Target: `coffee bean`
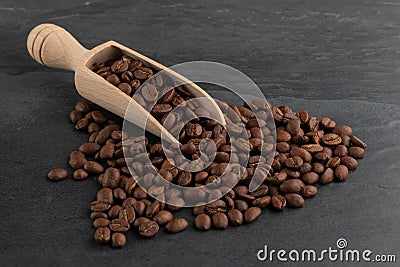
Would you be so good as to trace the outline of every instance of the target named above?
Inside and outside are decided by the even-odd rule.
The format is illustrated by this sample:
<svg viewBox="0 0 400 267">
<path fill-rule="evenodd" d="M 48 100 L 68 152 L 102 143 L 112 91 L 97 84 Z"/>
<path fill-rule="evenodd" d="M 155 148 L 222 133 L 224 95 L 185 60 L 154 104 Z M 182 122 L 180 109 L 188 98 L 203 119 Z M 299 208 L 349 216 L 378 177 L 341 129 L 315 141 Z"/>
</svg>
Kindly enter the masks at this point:
<svg viewBox="0 0 400 267">
<path fill-rule="evenodd" d="M 74 151 L 70 153 L 69 163 L 70 167 L 74 169 L 74 170 L 78 169 L 83 168 L 84 165 L 87 161 L 84 154 L 82 152 L 78 151 Z"/>
<path fill-rule="evenodd" d="M 130 228 L 130 226 L 127 220 L 118 218 L 116 218 L 111 221 L 109 225 L 110 229 L 115 232 L 127 232 Z"/>
<path fill-rule="evenodd" d="M 90 219 L 95 220 L 98 218 L 102 218 L 107 219 L 108 217 L 108 215 L 102 212 L 92 212 L 90 215 Z"/>
<path fill-rule="evenodd" d="M 201 214 L 197 215 L 194 221 L 194 225 L 197 230 L 205 231 L 210 229 L 211 227 L 211 218 L 206 214 Z"/>
<path fill-rule="evenodd" d="M 337 181 L 342 182 L 346 180 L 348 176 L 348 168 L 344 165 L 339 165 L 335 170 L 335 177 Z"/>
<path fill-rule="evenodd" d="M 104 218 L 98 218 L 94 220 L 93 225 L 94 228 L 107 227 L 109 224 L 109 220 Z"/>
<path fill-rule="evenodd" d="M 306 185 L 301 191 L 300 193 L 303 198 L 307 198 L 312 197 L 316 195 L 318 190 L 317 189 L 315 186 L 310 185 Z"/>
<path fill-rule="evenodd" d="M 101 148 L 101 146 L 95 143 L 84 143 L 86 144 L 82 144 L 79 148 L 79 152 L 80 151 L 86 155 L 93 155 L 97 153 Z"/>
<path fill-rule="evenodd" d="M 82 180 L 86 179 L 89 175 L 85 170 L 81 169 L 78 169 L 74 171 L 73 175 L 73 179 L 76 180 Z"/>
<path fill-rule="evenodd" d="M 295 157 L 293 156 L 298 156 L 302 158 L 303 160 L 303 162 L 310 163 L 311 163 L 312 159 L 312 157 L 310 153 L 306 150 L 302 148 L 296 146 L 292 146 L 290 152 L 290 156 Z"/>
<path fill-rule="evenodd" d="M 291 179 L 283 182 L 280 186 L 280 191 L 284 193 L 299 193 L 305 185 L 304 184 L 301 180 L 297 179 Z"/>
<path fill-rule="evenodd" d="M 243 224 L 243 214 L 237 209 L 231 209 L 233 210 L 229 210 L 227 214 L 229 221 L 231 225 L 238 226 Z"/>
<path fill-rule="evenodd" d="M 109 202 L 97 201 L 95 201 L 91 203 L 91 210 L 95 212 L 102 212 L 106 211 L 110 209 L 111 205 Z"/>
<path fill-rule="evenodd" d="M 331 130 L 336 126 L 336 123 L 332 120 L 329 118 L 322 118 L 320 121 L 320 125 L 322 129 Z"/>
<path fill-rule="evenodd" d="M 364 149 L 367 147 L 366 143 L 361 140 L 361 139 L 355 136 L 352 136 L 351 139 L 351 143 L 355 146 L 360 147 Z"/>
<path fill-rule="evenodd" d="M 339 145 L 342 141 L 341 137 L 338 135 L 333 133 L 329 133 L 329 134 L 324 135 L 321 139 L 322 144 L 329 146 L 335 146 Z"/>
<path fill-rule="evenodd" d="M 91 111 L 91 107 L 90 106 L 87 102 L 86 102 L 81 101 L 77 102 L 75 106 L 75 110 L 85 113 L 87 113 Z"/>
<path fill-rule="evenodd" d="M 172 220 L 166 224 L 166 231 L 169 233 L 178 233 L 183 231 L 187 229 L 189 226 L 188 222 L 185 219 L 181 218 L 177 218 Z"/>
<path fill-rule="evenodd" d="M 108 216 L 111 218 L 115 218 L 118 217 L 120 212 L 122 208 L 120 205 L 115 205 L 111 207 L 108 212 Z"/>
<path fill-rule="evenodd" d="M 218 212 L 212 215 L 212 224 L 215 229 L 222 230 L 227 228 L 229 223 L 228 218 L 225 213 L 219 212 Z"/>
<path fill-rule="evenodd" d="M 319 176 L 316 172 L 308 172 L 303 175 L 302 180 L 305 184 L 311 185 L 317 183 L 320 177 Z"/>
<path fill-rule="evenodd" d="M 251 204 L 252 204 L 252 206 L 258 207 L 262 209 L 267 207 L 270 203 L 271 199 L 271 196 L 265 196 L 263 197 L 258 198 L 254 200 L 253 200 Z"/>
<path fill-rule="evenodd" d="M 157 100 L 158 96 L 158 92 L 155 86 L 151 84 L 146 84 L 146 86 L 142 87 L 141 91 L 143 98 L 147 101 L 152 102 Z"/>
<path fill-rule="evenodd" d="M 336 134 L 340 136 L 352 136 L 353 134 L 351 127 L 347 126 L 336 126 L 332 131 L 332 133 Z"/>
<path fill-rule="evenodd" d="M 154 221 L 147 221 L 145 222 L 140 224 L 138 230 L 139 228 L 139 231 L 140 235 L 149 238 L 153 237 L 158 233 L 159 229 L 159 225 Z"/>
<path fill-rule="evenodd" d="M 119 233 L 117 232 L 112 234 L 112 247 L 117 248 L 123 248 L 126 244 L 126 237 L 123 233 Z"/>
<path fill-rule="evenodd" d="M 276 141 L 279 142 L 290 142 L 291 138 L 291 136 L 289 132 L 282 130 L 278 130 L 280 129 L 276 130 Z"/>
<path fill-rule="evenodd" d="M 286 201 L 288 206 L 292 208 L 299 208 L 304 206 L 304 200 L 302 196 L 298 194 L 292 193 L 290 193 L 285 195 Z"/>
<path fill-rule="evenodd" d="M 157 202 L 153 202 L 155 203 L 151 203 L 148 207 L 147 205 L 146 212 L 146 217 L 152 218 L 158 211 L 159 213 L 160 208 L 160 204 Z"/>
<path fill-rule="evenodd" d="M 311 153 L 316 153 L 321 152 L 323 151 L 323 147 L 321 145 L 317 144 L 309 144 L 301 146 L 301 148 L 306 150 L 307 151 Z"/>
<path fill-rule="evenodd" d="M 338 145 L 334 150 L 333 156 L 334 154 L 334 156 L 343 157 L 348 155 L 348 150 L 346 146 L 344 145 Z"/>
<path fill-rule="evenodd" d="M 286 205 L 286 198 L 281 195 L 273 195 L 271 199 L 271 203 L 274 209 L 281 211 L 285 209 Z"/>
<path fill-rule="evenodd" d="M 144 223 L 147 222 L 152 221 L 148 218 L 144 217 L 140 217 L 138 218 L 134 221 L 133 226 L 134 229 L 138 230 L 139 226 Z"/>
<path fill-rule="evenodd" d="M 346 156 L 341 158 L 341 163 L 346 166 L 349 170 L 353 170 L 357 168 L 358 167 L 358 163 L 357 160 L 349 156 Z"/>
<path fill-rule="evenodd" d="M 244 219 L 246 223 L 250 223 L 254 221 L 254 220 L 258 218 L 262 211 L 261 210 L 259 207 L 252 207 L 245 211 L 244 215 Z"/>
<path fill-rule="evenodd" d="M 48 174 L 48 176 L 49 180 L 54 181 L 60 181 L 66 179 L 68 176 L 68 171 L 66 169 L 62 168 L 55 168 L 51 170 L 50 170 Z"/>
<path fill-rule="evenodd" d="M 120 60 L 116 60 L 111 67 L 111 71 L 114 73 L 120 74 L 128 70 L 129 65 L 126 61 Z"/>
<path fill-rule="evenodd" d="M 301 168 L 303 164 L 303 160 L 302 158 L 298 156 L 294 156 L 294 157 L 287 158 L 285 161 L 285 165 L 290 168 L 297 169 Z"/>
<path fill-rule="evenodd" d="M 111 232 L 109 228 L 107 227 L 100 227 L 102 228 L 97 228 L 94 235 L 94 238 L 98 243 L 105 244 L 109 242 L 111 237 Z"/>
<path fill-rule="evenodd" d="M 136 79 L 142 80 L 147 79 L 153 75 L 153 71 L 149 68 L 145 67 L 139 67 L 134 71 L 134 75 Z"/>
<path fill-rule="evenodd" d="M 171 212 L 164 210 L 160 210 L 154 215 L 153 220 L 160 225 L 164 225 L 171 221 L 173 218 L 173 216 Z"/>
<path fill-rule="evenodd" d="M 321 176 L 319 182 L 319 183 L 325 185 L 323 184 L 328 184 L 332 182 L 334 179 L 334 173 L 332 169 L 331 168 L 327 168 Z"/>
<path fill-rule="evenodd" d="M 74 110 L 70 112 L 69 117 L 70 121 L 74 124 L 75 124 L 79 121 L 85 117 L 83 116 L 85 116 L 83 112 L 76 110 Z"/>
<path fill-rule="evenodd" d="M 365 150 L 363 148 L 359 147 L 350 147 L 349 150 L 349 156 L 350 156 L 356 159 L 361 159 L 363 158 L 365 154 Z"/>
<path fill-rule="evenodd" d="M 113 188 L 117 188 L 119 184 L 120 178 L 120 173 L 118 169 L 111 167 L 109 169 L 108 167 L 104 173 L 104 176 L 102 182 L 103 187 Z"/>
</svg>

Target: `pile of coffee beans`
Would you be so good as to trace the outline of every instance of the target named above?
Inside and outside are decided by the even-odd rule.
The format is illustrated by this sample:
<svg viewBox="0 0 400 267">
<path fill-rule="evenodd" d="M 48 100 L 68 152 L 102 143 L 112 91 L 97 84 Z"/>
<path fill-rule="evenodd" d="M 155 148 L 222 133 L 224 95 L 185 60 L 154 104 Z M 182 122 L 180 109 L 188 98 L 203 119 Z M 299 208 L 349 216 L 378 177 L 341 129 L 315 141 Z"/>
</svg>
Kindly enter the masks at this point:
<svg viewBox="0 0 400 267">
<path fill-rule="evenodd" d="M 101 187 L 95 199 L 90 205 L 92 223 L 95 229 L 94 238 L 97 242 L 119 248 L 125 246 L 127 232 L 131 230 L 146 238 L 154 237 L 164 225 L 167 233 L 180 233 L 190 226 L 186 218 L 174 218 L 174 213 L 185 206 L 185 198 L 181 192 L 155 180 L 156 172 L 171 183 L 186 187 L 196 187 L 204 185 L 215 185 L 215 189 L 205 190 L 204 194 L 215 200 L 209 203 L 199 202 L 193 209 L 194 221 L 193 226 L 198 230 L 225 229 L 229 226 L 237 226 L 255 221 L 266 207 L 280 212 L 287 207 L 296 208 L 304 207 L 305 199 L 315 196 L 320 185 L 345 181 L 348 177 L 348 172 L 358 167 L 358 160 L 364 157 L 365 143 L 355 135 L 349 126 L 339 126 L 329 118 L 318 119 L 304 111 L 295 112 L 287 106 L 273 107 L 263 100 L 255 100 L 240 107 L 231 105 L 234 115 L 226 117 L 228 128 L 236 129 L 234 124 L 239 121 L 244 124 L 249 141 L 227 135 L 226 129 L 212 119 L 198 118 L 187 122 L 179 133 L 180 149 L 187 159 L 196 160 L 200 158 L 199 143 L 205 138 L 211 138 L 217 149 L 215 159 L 208 167 L 196 172 L 184 171 L 177 167 L 181 162 L 170 162 L 164 153 L 167 149 L 158 140 L 154 141 L 144 136 L 130 136 L 122 130 L 121 123 L 112 120 L 86 102 L 78 102 L 69 117 L 77 130 L 86 131 L 89 135 L 88 141 L 70 154 L 69 165 L 73 170 L 72 179 L 82 180 L 95 175 Z M 168 80 L 158 79 L 156 85 L 139 86 L 156 72 L 139 61 L 124 55 L 120 59 L 94 65 L 92 69 L 131 97 L 138 90 L 143 90 L 135 98 L 142 106 L 153 105 L 152 113 L 162 124 L 173 108 L 193 97 L 184 86 L 170 88 L 157 103 L 158 91 L 154 87 L 164 84 Z M 263 166 L 269 166 L 261 173 L 263 182 L 254 192 L 249 192 L 249 185 L 257 169 Z M 219 178 L 229 165 L 242 163 L 243 150 L 249 152 L 246 168 L 233 170 L 223 179 Z M 59 181 L 68 177 L 67 169 L 57 168 L 47 173 L 50 180 Z M 266 159 L 260 155 L 263 150 L 273 154 L 273 161 L 266 163 Z M 273 117 L 275 127 L 268 126 L 265 121 L 269 115 Z M 144 157 L 150 157 L 151 164 L 144 164 Z M 196 111 L 204 115 L 207 111 L 197 107 Z M 276 151 L 273 141 L 276 126 Z M 179 124 L 179 117 L 172 124 Z"/>
<path fill-rule="evenodd" d="M 269 208 L 282 212 L 286 207 L 297 208 L 304 206 L 304 199 L 315 196 L 319 185 L 325 185 L 335 181 L 342 182 L 347 179 L 349 170 L 355 170 L 358 166 L 357 160 L 363 158 L 366 145 L 361 139 L 355 136 L 349 126 L 337 126 L 335 122 L 327 118 L 319 120 L 304 111 L 294 113 L 287 105 L 278 108 L 272 107 L 273 115 L 276 123 L 277 141 L 275 155 L 271 169 L 264 182 L 256 191 L 249 192 L 248 185 L 255 165 L 250 164 L 239 183 L 227 194 L 217 200 L 206 205 L 199 205 L 193 208 L 194 228 L 203 231 L 211 229 L 226 229 L 229 225 L 236 226 L 256 220 L 264 209 Z M 144 237 L 154 237 L 163 225 L 168 233 L 176 233 L 186 230 L 190 225 L 184 218 L 174 218 L 173 213 L 181 209 L 184 204 L 183 199 L 171 192 L 171 197 L 175 197 L 176 205 L 168 205 L 149 196 L 145 190 L 139 186 L 127 167 L 122 140 L 124 134 L 119 123 L 109 119 L 100 111 L 92 109 L 91 105 L 85 102 L 78 102 L 70 115 L 71 122 L 75 124 L 75 128 L 89 133 L 88 141 L 70 154 L 69 165 L 73 170 L 72 179 L 79 180 L 96 175 L 101 186 L 94 201 L 90 205 L 92 219 L 95 230 L 94 239 L 103 244 L 108 243 L 115 247 L 123 247 L 126 242 L 125 233 L 132 229 Z M 217 162 L 205 170 L 195 173 L 186 173 L 170 166 L 168 161 L 163 158 L 161 151 L 163 146 L 159 143 L 151 144 L 146 137 L 134 137 L 130 146 L 134 145 L 136 140 L 145 140 L 146 146 L 137 150 L 146 149 L 156 166 L 168 169 L 173 177 L 172 181 L 181 185 L 206 184 L 217 180 L 221 165 L 229 158 L 230 151 L 227 144 L 222 146 L 224 151 L 218 152 Z M 67 169 L 57 168 L 50 171 L 48 175 L 49 180 L 58 181 L 68 177 Z M 138 162 L 129 162 L 137 165 L 136 170 L 141 170 L 140 175 L 151 181 L 152 174 L 148 174 Z M 249 127 L 250 134 L 258 135 L 259 130 Z M 162 190 L 153 184 L 151 190 Z M 221 134 L 217 131 L 211 134 Z"/>
</svg>

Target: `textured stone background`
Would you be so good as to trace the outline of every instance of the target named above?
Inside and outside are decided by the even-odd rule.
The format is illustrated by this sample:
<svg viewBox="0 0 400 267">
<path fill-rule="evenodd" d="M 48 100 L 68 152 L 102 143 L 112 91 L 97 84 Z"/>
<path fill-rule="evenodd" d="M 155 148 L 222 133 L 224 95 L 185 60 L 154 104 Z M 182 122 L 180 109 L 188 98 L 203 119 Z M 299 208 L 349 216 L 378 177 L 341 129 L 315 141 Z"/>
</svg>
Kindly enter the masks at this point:
<svg viewBox="0 0 400 267">
<path fill-rule="evenodd" d="M 3 185 L 0 190 L 0 261 L 2 266 L 19 264 L 50 265 L 70 265 L 109 264 L 175 266 L 192 265 L 244 266 L 267 265 L 256 260 L 256 252 L 266 244 L 271 249 L 324 249 L 334 247 L 338 238 L 345 237 L 351 249 L 369 249 L 377 253 L 398 253 L 400 246 L 399 177 L 400 83 L 400 2 L 374 1 L 271 1 L 257 0 L 246 3 L 242 1 L 118 1 L 25 1 L 2 0 L 0 4 L 0 128 L 0 175 Z M 93 178 L 78 183 L 71 179 L 58 183 L 49 182 L 46 178 L 47 170 L 57 166 L 66 166 L 68 154 L 86 140 L 87 136 L 74 130 L 68 119 L 68 114 L 79 97 L 74 89 L 72 73 L 45 68 L 30 58 L 25 47 L 26 36 L 30 29 L 42 22 L 51 22 L 65 27 L 87 47 L 91 48 L 108 40 L 113 39 L 167 65 L 196 60 L 216 61 L 236 67 L 251 77 L 274 105 L 287 104 L 296 110 L 305 109 L 316 115 L 332 117 L 337 123 L 351 125 L 356 133 L 368 143 L 367 155 L 357 171 L 351 173 L 347 183 L 324 186 L 315 198 L 307 201 L 305 207 L 297 210 L 289 209 L 281 213 L 267 211 L 253 224 L 223 231 L 210 231 L 203 233 L 190 229 L 181 234 L 171 235 L 161 232 L 153 240 L 144 240 L 130 232 L 125 249 L 117 250 L 96 244 L 92 238 L 93 229 L 89 218 L 89 203 L 95 196 L 98 186 Z M 215 96 L 231 99 L 225 92 L 209 91 Z M 181 215 L 193 220 L 188 211 Z"/>
</svg>

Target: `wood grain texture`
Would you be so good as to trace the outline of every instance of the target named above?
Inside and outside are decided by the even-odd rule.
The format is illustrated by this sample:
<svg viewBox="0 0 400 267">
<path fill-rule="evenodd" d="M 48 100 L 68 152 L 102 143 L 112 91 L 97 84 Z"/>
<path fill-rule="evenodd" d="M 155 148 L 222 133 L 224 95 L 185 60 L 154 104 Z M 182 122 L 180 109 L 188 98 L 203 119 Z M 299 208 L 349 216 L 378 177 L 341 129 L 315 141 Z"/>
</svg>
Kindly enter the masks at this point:
<svg viewBox="0 0 400 267">
<path fill-rule="evenodd" d="M 130 97 L 98 75 L 92 72 L 88 67 L 95 62 L 104 62 L 115 57 L 119 50 L 123 53 L 143 62 L 158 71 L 165 71 L 167 75 L 182 81 L 190 92 L 196 97 L 204 97 L 209 99 L 208 106 L 204 107 L 208 110 L 216 110 L 217 118 L 224 126 L 225 122 L 223 114 L 213 99 L 201 88 L 192 82 L 161 64 L 135 51 L 113 41 L 109 41 L 94 48 L 90 51 L 86 49 L 68 32 L 64 29 L 54 24 L 40 24 L 31 30 L 27 38 L 27 49 L 31 56 L 38 62 L 48 67 L 75 71 L 75 85 L 80 95 L 87 99 L 111 112 L 160 137 L 163 133 L 164 138 L 171 143 L 179 143 L 149 112 Z"/>
</svg>

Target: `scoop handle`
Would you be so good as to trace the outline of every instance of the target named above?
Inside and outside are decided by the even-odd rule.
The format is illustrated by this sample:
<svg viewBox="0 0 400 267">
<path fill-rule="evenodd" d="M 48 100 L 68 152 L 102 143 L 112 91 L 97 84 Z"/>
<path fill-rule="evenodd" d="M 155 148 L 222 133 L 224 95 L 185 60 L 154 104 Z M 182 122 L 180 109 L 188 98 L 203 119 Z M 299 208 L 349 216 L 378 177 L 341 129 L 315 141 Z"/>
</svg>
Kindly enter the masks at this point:
<svg viewBox="0 0 400 267">
<path fill-rule="evenodd" d="M 64 29 L 54 24 L 40 24 L 31 30 L 27 39 L 27 49 L 32 58 L 43 65 L 53 68 L 63 69 L 73 71 L 75 71 L 79 63 L 88 50 L 81 45 L 71 34 Z"/>
</svg>

